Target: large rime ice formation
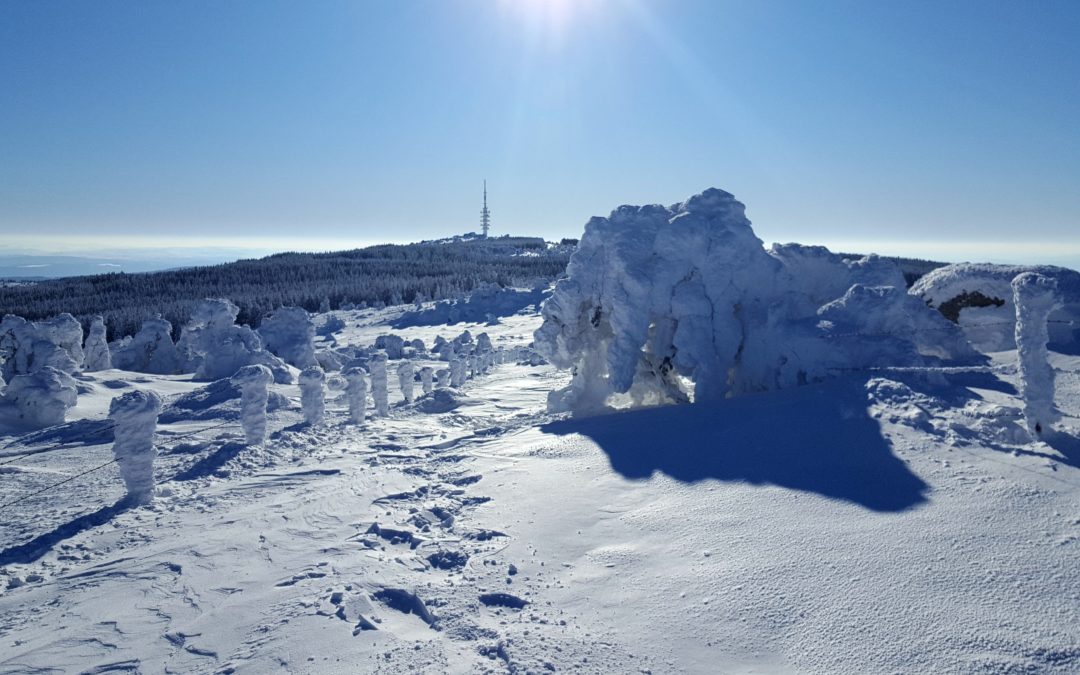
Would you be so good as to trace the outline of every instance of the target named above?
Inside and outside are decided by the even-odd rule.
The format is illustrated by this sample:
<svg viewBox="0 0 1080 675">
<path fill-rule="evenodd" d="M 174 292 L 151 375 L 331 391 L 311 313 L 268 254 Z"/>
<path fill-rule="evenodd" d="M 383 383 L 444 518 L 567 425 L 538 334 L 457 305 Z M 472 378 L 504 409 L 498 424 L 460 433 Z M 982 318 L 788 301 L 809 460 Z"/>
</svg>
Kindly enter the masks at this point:
<svg viewBox="0 0 1080 675">
<path fill-rule="evenodd" d="M 1034 439 L 1052 430 L 1050 425 L 1057 421 L 1059 416 L 1054 404 L 1054 371 L 1048 360 L 1048 317 L 1061 303 L 1056 280 L 1036 273 L 1027 272 L 1016 276 L 1012 282 L 1013 300 L 1016 310 L 1015 339 L 1019 358 L 1021 394 L 1024 402 L 1024 417 L 1029 432 Z"/>
<path fill-rule="evenodd" d="M 376 414 L 381 417 L 389 416 L 389 405 L 387 365 L 387 354 L 381 351 L 375 353 L 369 362 L 369 366 L 373 400 Z"/>
<path fill-rule="evenodd" d="M 33 373 L 46 367 L 51 367 L 63 372 L 71 374 L 78 372 L 83 366 L 84 356 L 82 345 L 83 335 L 81 325 L 71 314 L 64 313 L 45 321 L 31 322 L 14 315 L 6 315 L 0 323 L 0 375 L 9 381 L 16 375 Z"/>
<path fill-rule="evenodd" d="M 431 366 L 426 366 L 421 368 L 419 372 L 422 385 L 422 391 L 424 395 L 428 395 L 432 393 L 433 389 L 433 378 L 434 370 Z"/>
<path fill-rule="evenodd" d="M 240 368 L 231 378 L 231 382 L 238 387 L 241 393 L 240 414 L 247 444 L 258 446 L 265 442 L 267 423 L 267 407 L 269 392 L 268 388 L 273 379 L 273 373 L 264 365 L 250 365 Z"/>
<path fill-rule="evenodd" d="M 366 418 L 367 380 L 365 371 L 359 367 L 352 367 L 345 370 L 343 374 L 346 379 L 346 395 L 349 406 L 350 421 L 355 424 L 363 423 Z"/>
<path fill-rule="evenodd" d="M 93 372 L 111 369 L 112 365 L 111 355 L 107 341 L 107 330 L 102 316 L 96 316 L 93 320 L 84 344 L 84 371 Z"/>
<path fill-rule="evenodd" d="M 785 245 L 767 251 L 752 230 L 741 203 L 725 191 L 710 189 L 670 208 L 658 205 L 619 207 L 606 218 L 591 219 L 566 272 L 543 309 L 544 324 L 535 333 L 536 351 L 557 367 L 573 370 L 571 386 L 550 396 L 551 410 L 597 411 L 613 403 L 613 396 L 626 394 L 634 404 L 681 402 L 692 398 L 701 402 L 823 378 L 832 369 L 908 363 L 931 364 L 949 360 L 973 361 L 978 358 L 953 325 L 938 320 L 933 311 L 905 297 L 903 276 L 893 263 L 873 256 L 849 261 L 820 247 Z M 851 350 L 840 334 L 866 334 L 897 330 L 892 343 Z M 890 313 L 898 311 L 920 326 L 931 325 L 943 335 L 918 338 Z M 818 317 L 818 309 L 839 301 Z"/>
<path fill-rule="evenodd" d="M 910 292 L 941 312 L 945 316 L 961 326 L 968 339 L 982 351 L 999 351 L 1013 348 L 1015 335 L 1013 323 L 1016 317 L 1012 281 L 1018 275 L 1029 272 L 1053 279 L 1057 282 L 1060 305 L 1050 314 L 1049 341 L 1052 346 L 1073 352 L 1080 341 L 1080 315 L 1080 272 L 1070 269 L 1045 265 L 1035 266 L 959 263 L 938 268 L 923 276 L 915 283 Z"/>
<path fill-rule="evenodd" d="M 257 332 L 263 342 L 263 347 L 289 364 L 301 369 L 317 365 L 314 346 L 315 326 L 307 311 L 298 307 L 283 307 L 272 312 L 270 316 L 264 319 Z"/>
<path fill-rule="evenodd" d="M 235 325 L 235 320 L 239 311 L 238 307 L 227 299 L 207 299 L 200 303 L 193 312 L 188 324 L 184 328 L 177 346 L 181 354 L 185 372 L 194 372 L 196 380 L 212 380 L 230 377 L 240 368 L 246 365 L 263 364 L 271 369 L 275 382 L 285 384 L 292 382 L 292 376 L 283 361 L 264 349 L 258 334 L 249 327 Z"/>
<path fill-rule="evenodd" d="M 321 423 L 325 414 L 325 393 L 324 389 L 325 375 L 324 371 L 318 366 L 312 366 L 300 372 L 299 385 L 301 393 L 301 406 L 306 423 L 310 425 L 317 425 Z"/>
<path fill-rule="evenodd" d="M 109 416 L 113 422 L 114 441 L 113 450 L 123 480 L 127 488 L 127 501 L 136 504 L 142 504 L 151 501 L 154 486 L 153 465 L 156 452 L 152 442 L 162 404 L 161 398 L 154 391 L 131 391 L 113 399 L 110 405 Z"/>
<path fill-rule="evenodd" d="M 76 405 L 77 399 L 77 392 L 74 379 L 64 372 L 50 366 L 46 366 L 31 373 L 14 376 L 3 390 L 2 402 L 15 408 L 17 417 L 23 425 L 32 428 L 42 428 L 64 423 L 67 410 Z"/>
<path fill-rule="evenodd" d="M 123 370 L 155 374 L 175 374 L 181 371 L 181 358 L 171 336 L 172 326 L 170 322 L 160 317 L 145 320 L 138 332 L 131 340 L 116 347 L 112 354 L 113 367 Z"/>
<path fill-rule="evenodd" d="M 412 362 L 406 361 L 399 365 L 397 369 L 399 384 L 405 403 L 410 405 L 414 400 L 414 368 Z"/>
</svg>

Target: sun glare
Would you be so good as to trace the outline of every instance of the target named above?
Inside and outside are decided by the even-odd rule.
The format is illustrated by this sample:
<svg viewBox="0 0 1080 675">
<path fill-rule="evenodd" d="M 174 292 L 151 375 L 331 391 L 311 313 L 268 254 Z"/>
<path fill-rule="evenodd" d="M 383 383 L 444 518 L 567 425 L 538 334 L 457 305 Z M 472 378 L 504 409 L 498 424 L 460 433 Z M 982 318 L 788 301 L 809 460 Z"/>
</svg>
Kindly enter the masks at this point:
<svg viewBox="0 0 1080 675">
<path fill-rule="evenodd" d="M 533 28 L 542 31 L 547 34 L 557 36 L 563 34 L 583 12 L 598 4 L 601 0 L 500 0 L 500 4 L 504 10 L 514 13 Z"/>
</svg>

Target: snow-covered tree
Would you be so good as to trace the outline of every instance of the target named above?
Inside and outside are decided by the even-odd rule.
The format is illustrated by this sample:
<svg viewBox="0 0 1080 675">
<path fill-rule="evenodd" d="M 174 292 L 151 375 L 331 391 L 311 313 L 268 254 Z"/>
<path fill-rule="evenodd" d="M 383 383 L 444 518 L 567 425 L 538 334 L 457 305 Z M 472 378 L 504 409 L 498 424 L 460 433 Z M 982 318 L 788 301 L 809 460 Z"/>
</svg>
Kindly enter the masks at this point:
<svg viewBox="0 0 1080 675">
<path fill-rule="evenodd" d="M 299 385 L 301 393 L 301 405 L 306 424 L 314 426 L 321 424 L 325 414 L 325 392 L 324 388 L 325 374 L 319 366 L 312 366 L 300 372 Z"/>
<path fill-rule="evenodd" d="M 119 466 L 120 472 L 127 489 L 127 500 L 134 504 L 144 504 L 152 499 L 154 491 L 153 461 L 157 453 L 152 442 L 162 404 L 161 399 L 155 392 L 136 390 L 112 399 L 108 415 L 113 422 L 114 443 L 113 452 Z"/>
<path fill-rule="evenodd" d="M 260 446 L 266 441 L 268 388 L 273 379 L 273 373 L 264 365 L 249 365 L 241 368 L 231 377 L 231 382 L 239 388 L 241 393 L 241 421 L 245 436 L 248 445 Z"/>
<path fill-rule="evenodd" d="M 317 365 L 314 348 L 315 326 L 307 311 L 299 307 L 282 307 L 272 312 L 269 317 L 265 318 L 257 331 L 263 347 L 289 364 L 301 369 Z"/>
<path fill-rule="evenodd" d="M 84 353 L 84 371 L 93 372 L 111 369 L 113 366 L 110 352 L 106 337 L 107 332 L 102 316 L 96 316 L 93 320 L 85 341 L 83 349 Z"/>
<path fill-rule="evenodd" d="M 381 417 L 389 416 L 389 404 L 387 364 L 387 356 L 385 352 L 379 351 L 374 354 L 369 362 L 369 366 L 373 400 L 376 414 Z"/>
<path fill-rule="evenodd" d="M 77 392 L 74 379 L 66 373 L 49 366 L 45 366 L 28 374 L 15 375 L 4 388 L 0 400 L 5 405 L 13 406 L 16 411 L 16 416 L 24 426 L 31 428 L 42 428 L 64 423 L 67 411 L 77 404 Z"/>
<path fill-rule="evenodd" d="M 398 366 L 397 371 L 399 384 L 405 403 L 410 404 L 414 402 L 414 369 L 411 361 L 405 361 Z"/>
<path fill-rule="evenodd" d="M 181 357 L 171 337 L 172 325 L 166 320 L 159 317 L 146 320 L 139 331 L 130 341 L 116 347 L 111 354 L 112 367 L 127 371 L 160 374 L 173 374 L 181 372 Z"/>
<path fill-rule="evenodd" d="M 1029 432 L 1033 438 L 1038 438 L 1051 431 L 1051 425 L 1061 417 L 1054 404 L 1054 371 L 1048 359 L 1047 343 L 1049 338 L 1047 320 L 1051 313 L 1062 304 L 1056 279 L 1030 272 L 1017 275 L 1012 282 L 1013 300 L 1016 310 L 1015 338 L 1020 366 L 1020 387 L 1024 405 L 1024 417 Z"/>
<path fill-rule="evenodd" d="M 261 364 L 271 368 L 276 383 L 291 383 L 293 377 L 282 360 L 262 348 L 262 343 L 257 333 L 247 326 L 239 326 L 234 323 L 238 313 L 238 307 L 227 299 L 206 299 L 196 308 L 182 333 L 177 345 L 185 366 L 185 372 L 194 371 L 196 380 L 213 380 L 229 377 L 244 365 Z"/>
<path fill-rule="evenodd" d="M 366 418 L 367 396 L 367 375 L 361 367 L 351 367 L 345 370 L 343 374 L 347 382 L 346 391 L 349 407 L 350 420 L 355 424 L 362 424 Z"/>
<path fill-rule="evenodd" d="M 434 369 L 429 366 L 424 366 L 419 370 L 422 386 L 422 392 L 426 395 L 431 394 L 433 390 L 433 379 Z"/>
</svg>

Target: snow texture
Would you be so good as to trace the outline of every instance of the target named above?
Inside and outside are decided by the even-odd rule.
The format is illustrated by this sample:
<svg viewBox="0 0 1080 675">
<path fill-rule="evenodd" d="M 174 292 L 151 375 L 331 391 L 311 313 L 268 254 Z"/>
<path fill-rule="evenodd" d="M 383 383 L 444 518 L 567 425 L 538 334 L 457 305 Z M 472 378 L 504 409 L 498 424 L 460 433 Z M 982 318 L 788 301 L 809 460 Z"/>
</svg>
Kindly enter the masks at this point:
<svg viewBox="0 0 1080 675">
<path fill-rule="evenodd" d="M 569 387 L 553 392 L 548 402 L 552 411 L 596 412 L 609 408 L 618 396 L 628 395 L 634 405 L 710 401 L 822 379 L 835 370 L 913 362 L 932 363 L 953 359 L 971 363 L 979 358 L 955 328 L 903 292 L 903 275 L 893 263 L 873 256 L 857 260 L 844 259 L 822 248 L 788 244 L 766 251 L 744 214 L 744 206 L 725 191 L 710 189 L 675 206 L 622 206 L 608 217 L 591 219 L 568 267 L 542 311 L 544 322 L 535 334 L 536 353 L 557 367 L 574 373 Z M 872 334 L 895 331 L 890 340 L 871 339 L 870 346 L 835 339 L 846 334 Z M 932 328 L 935 334 L 912 333 L 911 322 L 919 329 Z"/>
<path fill-rule="evenodd" d="M 1025 272 L 1016 276 L 1011 283 L 1013 291 L 1013 302 L 1016 308 L 1015 339 L 1020 367 L 1020 387 L 1024 405 L 1023 410 L 1027 428 L 1033 439 L 1037 439 L 1050 432 L 1052 424 L 1058 421 L 1059 414 L 1054 405 L 1054 371 L 1050 363 L 1047 349 L 1048 335 L 1047 320 L 1051 313 L 1061 305 L 1057 282 L 1054 278 L 1031 272 Z"/>
<path fill-rule="evenodd" d="M 241 393 L 240 411 L 241 421 L 247 444 L 255 446 L 262 446 L 266 439 L 268 388 L 273 379 L 273 373 L 264 365 L 249 365 L 241 368 L 231 378 L 231 382 L 239 388 Z"/>
<path fill-rule="evenodd" d="M 257 332 L 262 342 L 263 347 L 289 364 L 300 369 L 304 369 L 317 364 L 314 349 L 315 326 L 307 311 L 298 307 L 282 307 L 274 311 L 263 320 Z"/>
<path fill-rule="evenodd" d="M 369 368 L 371 380 L 372 395 L 376 416 L 385 417 L 389 415 L 389 395 L 388 391 L 387 354 L 383 351 L 379 351 L 374 354 L 369 362 Z"/>
<path fill-rule="evenodd" d="M 305 421 L 308 425 L 313 426 L 321 424 L 325 414 L 325 392 L 324 388 L 325 374 L 319 366 L 312 366 L 300 372 L 299 383 L 301 395 L 301 405 Z"/>
<path fill-rule="evenodd" d="M 1051 346 L 1074 354 L 1080 344 L 1080 272 L 1071 269 L 1047 265 L 1025 266 L 978 263 L 957 263 L 933 270 L 916 281 L 910 292 L 959 323 L 970 341 L 982 351 L 1000 351 L 1014 348 L 1016 312 L 1012 282 L 1017 275 L 1030 272 L 1052 279 L 1057 283 L 1060 305 L 1051 312 L 1048 333 Z"/>
<path fill-rule="evenodd" d="M 292 375 L 283 361 L 262 348 L 262 343 L 257 333 L 247 326 L 236 326 L 235 321 L 239 308 L 228 299 L 207 299 L 197 306 L 182 333 L 178 344 L 184 363 L 185 372 L 193 371 L 197 380 L 213 380 L 230 377 L 240 368 L 246 365 L 262 364 L 270 368 L 274 375 L 275 382 L 284 384 L 292 382 Z"/>
<path fill-rule="evenodd" d="M 84 344 L 84 372 L 95 372 L 113 368 L 110 350 L 107 341 L 107 330 L 102 316 L 96 316 L 93 320 Z"/>
<path fill-rule="evenodd" d="M 127 499 L 133 504 L 145 504 L 153 498 L 154 480 L 153 466 L 156 453 L 153 443 L 153 439 L 162 405 L 161 397 L 152 390 L 135 390 L 121 395 L 113 399 L 109 408 L 109 416 L 114 425 L 113 454 L 119 466 L 121 476 L 127 489 Z"/>
<path fill-rule="evenodd" d="M 67 411 L 75 406 L 77 401 L 76 381 L 68 374 L 49 366 L 45 366 L 28 374 L 15 375 L 5 387 L 0 398 L 4 405 L 12 407 L 21 426 L 28 428 L 42 428 L 64 423 Z"/>
<path fill-rule="evenodd" d="M 348 401 L 350 421 L 355 424 L 362 424 L 366 419 L 367 395 L 368 382 L 366 372 L 361 367 L 352 367 L 345 370 L 343 374 L 346 379 L 346 396 Z"/>
<path fill-rule="evenodd" d="M 414 368 L 412 362 L 406 361 L 399 365 L 397 369 L 397 373 L 399 385 L 405 403 L 409 404 L 413 403 L 415 397 L 414 390 Z"/>
<path fill-rule="evenodd" d="M 145 321 L 137 334 L 129 341 L 117 345 L 112 351 L 111 358 L 113 367 L 127 371 L 156 374 L 174 374 L 181 371 L 181 357 L 171 337 L 172 327 L 169 321 L 157 317 Z"/>
</svg>

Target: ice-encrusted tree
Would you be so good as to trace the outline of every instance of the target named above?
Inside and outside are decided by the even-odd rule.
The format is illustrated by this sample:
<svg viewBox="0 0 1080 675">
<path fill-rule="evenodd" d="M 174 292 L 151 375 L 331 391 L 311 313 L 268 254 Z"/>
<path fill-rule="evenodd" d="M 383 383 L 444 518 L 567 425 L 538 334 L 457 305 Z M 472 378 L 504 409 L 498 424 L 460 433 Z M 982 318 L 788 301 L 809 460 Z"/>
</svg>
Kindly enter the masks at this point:
<svg viewBox="0 0 1080 675">
<path fill-rule="evenodd" d="M 19 316 L 8 314 L 0 322 L 0 375 L 9 380 L 19 374 L 30 374 L 48 366 L 69 374 L 77 373 L 83 365 L 82 334 L 81 326 L 72 315 L 64 313 L 44 321 L 30 322 Z"/>
<path fill-rule="evenodd" d="M 282 360 L 264 349 L 257 333 L 247 326 L 234 325 L 239 311 L 238 307 L 227 299 L 207 299 L 198 305 L 184 328 L 177 346 L 184 364 L 185 373 L 194 371 L 196 380 L 213 380 L 229 377 L 244 365 L 261 364 L 271 368 L 276 383 L 287 384 L 292 382 L 292 376 Z"/>
<path fill-rule="evenodd" d="M 262 341 L 263 347 L 289 364 L 301 369 L 304 369 L 317 364 L 314 346 L 315 326 L 307 311 L 299 307 L 282 307 L 274 311 L 263 320 L 257 332 Z"/>
<path fill-rule="evenodd" d="M 406 361 L 398 366 L 397 371 L 399 385 L 405 404 L 411 404 L 414 400 L 414 368 L 411 361 Z"/>
<path fill-rule="evenodd" d="M 245 436 L 248 445 L 260 446 L 266 441 L 268 388 L 273 379 L 273 373 L 265 366 L 256 364 L 242 367 L 231 377 L 231 382 L 241 391 L 241 421 Z"/>
<path fill-rule="evenodd" d="M 114 442 L 113 452 L 127 490 L 127 501 L 135 505 L 147 503 L 152 499 L 154 490 L 153 464 L 156 453 L 153 443 L 153 438 L 162 404 L 161 398 L 153 391 L 136 390 L 114 398 L 110 405 L 109 416 L 113 423 Z"/>
<path fill-rule="evenodd" d="M 1036 273 L 1028 272 L 1017 275 L 1012 281 L 1013 299 L 1016 310 L 1015 339 L 1020 367 L 1020 389 L 1024 404 L 1023 409 L 1026 425 L 1031 436 L 1037 439 L 1050 432 L 1060 416 L 1054 404 L 1054 371 L 1048 359 L 1048 317 L 1061 303 L 1056 280 Z"/>
<path fill-rule="evenodd" d="M 376 414 L 381 417 L 389 416 L 389 396 L 388 389 L 387 356 L 385 352 L 379 351 L 372 356 L 369 365 L 373 400 Z"/>
<path fill-rule="evenodd" d="M 450 386 L 451 370 L 448 368 L 441 368 L 436 371 L 437 385 L 436 383 L 437 388 L 442 389 L 448 388 Z"/>
<path fill-rule="evenodd" d="M 64 423 L 67 411 L 77 404 L 77 392 L 74 379 L 66 373 L 47 365 L 31 373 L 13 376 L 4 389 L 0 398 L 5 404 L 13 406 L 17 412 L 17 418 L 26 426 L 32 428 L 42 428 Z"/>
<path fill-rule="evenodd" d="M 322 423 L 325 413 L 325 392 L 324 388 L 325 378 L 325 372 L 319 366 L 312 366 L 300 372 L 299 385 L 301 393 L 301 405 L 305 421 L 309 425 L 314 426 Z"/>
<path fill-rule="evenodd" d="M 347 381 L 346 394 L 349 406 L 350 421 L 355 424 L 363 423 L 366 418 L 367 396 L 367 375 L 361 367 L 351 367 L 342 372 Z"/>
<path fill-rule="evenodd" d="M 89 330 L 83 347 L 84 355 L 84 372 L 94 372 L 111 369 L 112 365 L 111 355 L 106 338 L 107 332 L 102 316 L 95 316 Z"/>
<path fill-rule="evenodd" d="M 434 369 L 429 366 L 425 366 L 420 369 L 419 373 L 421 379 L 422 391 L 424 395 L 432 394 L 433 388 L 433 379 Z"/>
<path fill-rule="evenodd" d="M 122 370 L 155 374 L 174 374 L 181 371 L 181 357 L 171 337 L 172 327 L 168 321 L 160 317 L 145 320 L 139 331 L 130 341 L 118 346 L 113 350 L 111 358 L 114 367 Z"/>
<path fill-rule="evenodd" d="M 620 395 L 638 404 L 716 401 L 732 395 L 793 385 L 823 377 L 825 369 L 894 364 L 889 350 L 848 350 L 835 339 L 839 333 L 819 325 L 818 308 L 843 298 L 854 287 L 892 291 L 857 291 L 833 312 L 853 334 L 870 334 L 886 311 L 865 314 L 843 311 L 849 305 L 873 305 L 877 298 L 922 322 L 932 310 L 903 297 L 904 278 L 895 264 L 871 255 L 854 261 L 821 248 L 789 244 L 766 249 L 753 232 L 742 204 L 726 191 L 711 189 L 673 206 L 621 206 L 607 217 L 591 219 L 563 277 L 542 309 L 543 325 L 535 332 L 535 351 L 522 356 L 535 366 L 542 359 L 574 373 L 569 387 L 549 395 L 550 410 L 599 411 Z M 923 340 L 901 330 L 896 356 L 926 364 L 942 362 L 945 356 L 971 360 L 978 358 L 953 325 L 942 325 L 942 339 Z"/>
</svg>

